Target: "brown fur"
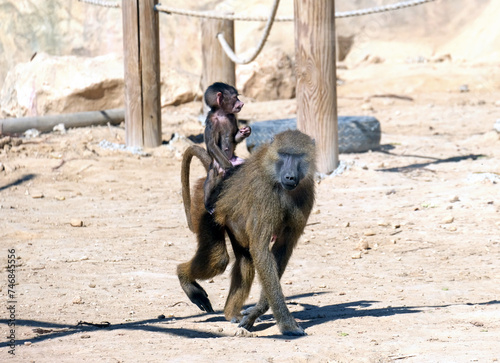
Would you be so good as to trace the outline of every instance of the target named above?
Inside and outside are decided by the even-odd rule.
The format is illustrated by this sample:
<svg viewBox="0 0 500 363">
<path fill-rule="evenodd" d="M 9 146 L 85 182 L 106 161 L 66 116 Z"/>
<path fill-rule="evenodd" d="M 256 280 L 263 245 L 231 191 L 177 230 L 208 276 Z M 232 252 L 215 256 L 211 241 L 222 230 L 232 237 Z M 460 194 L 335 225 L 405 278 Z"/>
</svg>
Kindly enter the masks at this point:
<svg viewBox="0 0 500 363">
<path fill-rule="evenodd" d="M 305 227 L 314 202 L 315 147 L 313 141 L 306 135 L 298 131 L 286 131 L 276 136 L 272 144 L 262 147 L 223 181 L 222 189 L 218 197 L 214 216 L 210 215 L 203 206 L 203 196 L 202 181 L 198 181 L 186 217 L 190 220 L 198 241 L 198 249 L 191 261 L 178 265 L 178 275 L 182 287 L 191 300 L 203 310 L 213 311 L 205 290 L 197 283 L 196 279 L 207 279 L 223 272 L 230 260 L 225 245 L 225 233 L 229 236 L 236 260 L 232 272 L 230 289 L 224 310 L 227 319 L 239 322 L 241 327 L 250 329 L 257 318 L 271 307 L 282 334 L 303 335 L 304 331 L 295 321 L 287 308 L 279 280 L 285 269 L 294 248 Z M 241 314 L 241 309 L 247 298 L 256 270 L 262 286 L 261 298 L 255 306 Z M 183 193 L 190 186 L 183 183 Z M 189 167 L 189 163 L 183 163 L 183 167 Z"/>
<path fill-rule="evenodd" d="M 237 144 L 250 135 L 251 131 L 250 127 L 244 127 L 238 130 L 238 123 L 235 114 L 239 112 L 244 104 L 238 98 L 237 90 L 233 87 L 224 83 L 216 82 L 207 88 L 204 96 L 206 104 L 211 108 L 206 119 L 204 137 L 208 153 L 213 159 L 208 171 L 206 180 L 204 186 L 205 197 L 204 202 L 207 210 L 213 212 L 214 204 L 218 194 L 214 192 L 222 181 L 227 170 L 242 163 L 243 159 L 237 158 L 234 152 Z"/>
</svg>

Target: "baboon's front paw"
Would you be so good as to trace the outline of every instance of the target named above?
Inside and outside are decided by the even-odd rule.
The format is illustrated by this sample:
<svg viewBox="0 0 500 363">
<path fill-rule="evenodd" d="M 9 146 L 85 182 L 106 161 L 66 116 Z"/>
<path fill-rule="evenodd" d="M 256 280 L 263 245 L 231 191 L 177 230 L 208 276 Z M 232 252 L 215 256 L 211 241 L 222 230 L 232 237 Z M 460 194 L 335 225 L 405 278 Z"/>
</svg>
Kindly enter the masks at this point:
<svg viewBox="0 0 500 363">
<path fill-rule="evenodd" d="M 244 315 L 241 320 L 238 326 L 247 330 L 249 330 L 253 327 L 255 320 L 255 318 L 253 318 L 249 315 Z"/>
<path fill-rule="evenodd" d="M 303 336 L 307 335 L 303 328 L 301 328 L 298 324 L 294 322 L 294 324 L 288 324 L 281 326 L 280 325 L 280 330 L 283 335 L 290 336 Z"/>
</svg>

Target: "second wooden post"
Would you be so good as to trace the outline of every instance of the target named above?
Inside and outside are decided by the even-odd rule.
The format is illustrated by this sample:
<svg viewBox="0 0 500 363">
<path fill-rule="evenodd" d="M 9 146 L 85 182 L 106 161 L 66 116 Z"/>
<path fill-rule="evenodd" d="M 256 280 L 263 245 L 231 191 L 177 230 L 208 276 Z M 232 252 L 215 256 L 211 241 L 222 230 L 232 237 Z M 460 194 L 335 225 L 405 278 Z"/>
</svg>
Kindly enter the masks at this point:
<svg viewBox="0 0 500 363">
<path fill-rule="evenodd" d="M 334 0 L 294 0 L 297 86 L 296 90 L 297 106 L 297 128 L 306 133 L 316 140 L 318 155 L 318 171 L 322 173 L 330 173 L 338 167 L 338 130 L 336 84 L 335 28 L 335 11 Z"/>
<path fill-rule="evenodd" d="M 217 38 L 218 33 L 223 33 L 226 40 L 233 50 L 234 48 L 234 20 L 202 19 L 201 23 L 202 45 L 202 72 L 201 85 L 203 93 L 209 85 L 215 82 L 223 82 L 236 87 L 235 70 L 235 65 L 225 53 Z M 203 101 L 204 114 L 208 113 L 207 107 Z"/>
</svg>

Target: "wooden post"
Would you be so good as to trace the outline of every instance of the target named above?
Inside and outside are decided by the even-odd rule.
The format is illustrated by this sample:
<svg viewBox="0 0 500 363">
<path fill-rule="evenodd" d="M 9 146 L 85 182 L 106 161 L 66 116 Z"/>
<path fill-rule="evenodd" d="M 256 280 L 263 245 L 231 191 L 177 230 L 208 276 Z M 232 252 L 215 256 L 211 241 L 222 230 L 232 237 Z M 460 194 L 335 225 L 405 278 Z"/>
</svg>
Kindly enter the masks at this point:
<svg viewBox="0 0 500 363">
<path fill-rule="evenodd" d="M 126 142 L 127 146 L 148 147 L 155 147 L 161 145 L 161 120 L 159 42 L 159 28 L 158 13 L 153 9 L 159 0 L 123 0 L 122 5 L 123 35 L 124 49 L 125 91 L 125 112 Z"/>
<path fill-rule="evenodd" d="M 338 128 L 336 90 L 335 21 L 335 11 L 334 0 L 294 0 L 297 85 L 296 89 L 297 107 L 297 128 L 315 139 L 318 152 L 318 171 L 322 173 L 330 173 L 338 167 Z"/>
<path fill-rule="evenodd" d="M 222 32 L 228 44 L 234 49 L 234 21 L 230 20 L 208 19 L 203 18 L 201 22 L 202 46 L 202 59 L 203 65 L 201 83 L 203 93 L 206 88 L 215 82 L 223 82 L 236 87 L 235 69 L 235 65 L 225 53 L 217 38 L 217 34 Z M 208 108 L 203 101 L 204 114 L 208 113 Z"/>
</svg>

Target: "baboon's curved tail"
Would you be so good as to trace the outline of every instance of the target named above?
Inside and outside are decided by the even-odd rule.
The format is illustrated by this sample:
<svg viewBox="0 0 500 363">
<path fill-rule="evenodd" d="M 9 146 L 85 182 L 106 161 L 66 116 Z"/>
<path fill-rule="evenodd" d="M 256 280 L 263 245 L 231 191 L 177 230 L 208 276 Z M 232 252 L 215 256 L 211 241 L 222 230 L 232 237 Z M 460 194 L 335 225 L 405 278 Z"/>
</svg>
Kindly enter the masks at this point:
<svg viewBox="0 0 500 363">
<path fill-rule="evenodd" d="M 191 160 L 195 156 L 199 159 L 206 170 L 208 172 L 212 160 L 207 151 L 201 147 L 195 145 L 191 145 L 184 151 L 181 167 L 181 173 L 182 195 L 185 212 L 188 225 L 189 229 L 193 231 L 192 221 L 191 214 L 191 204 L 190 185 L 189 181 Z"/>
</svg>

